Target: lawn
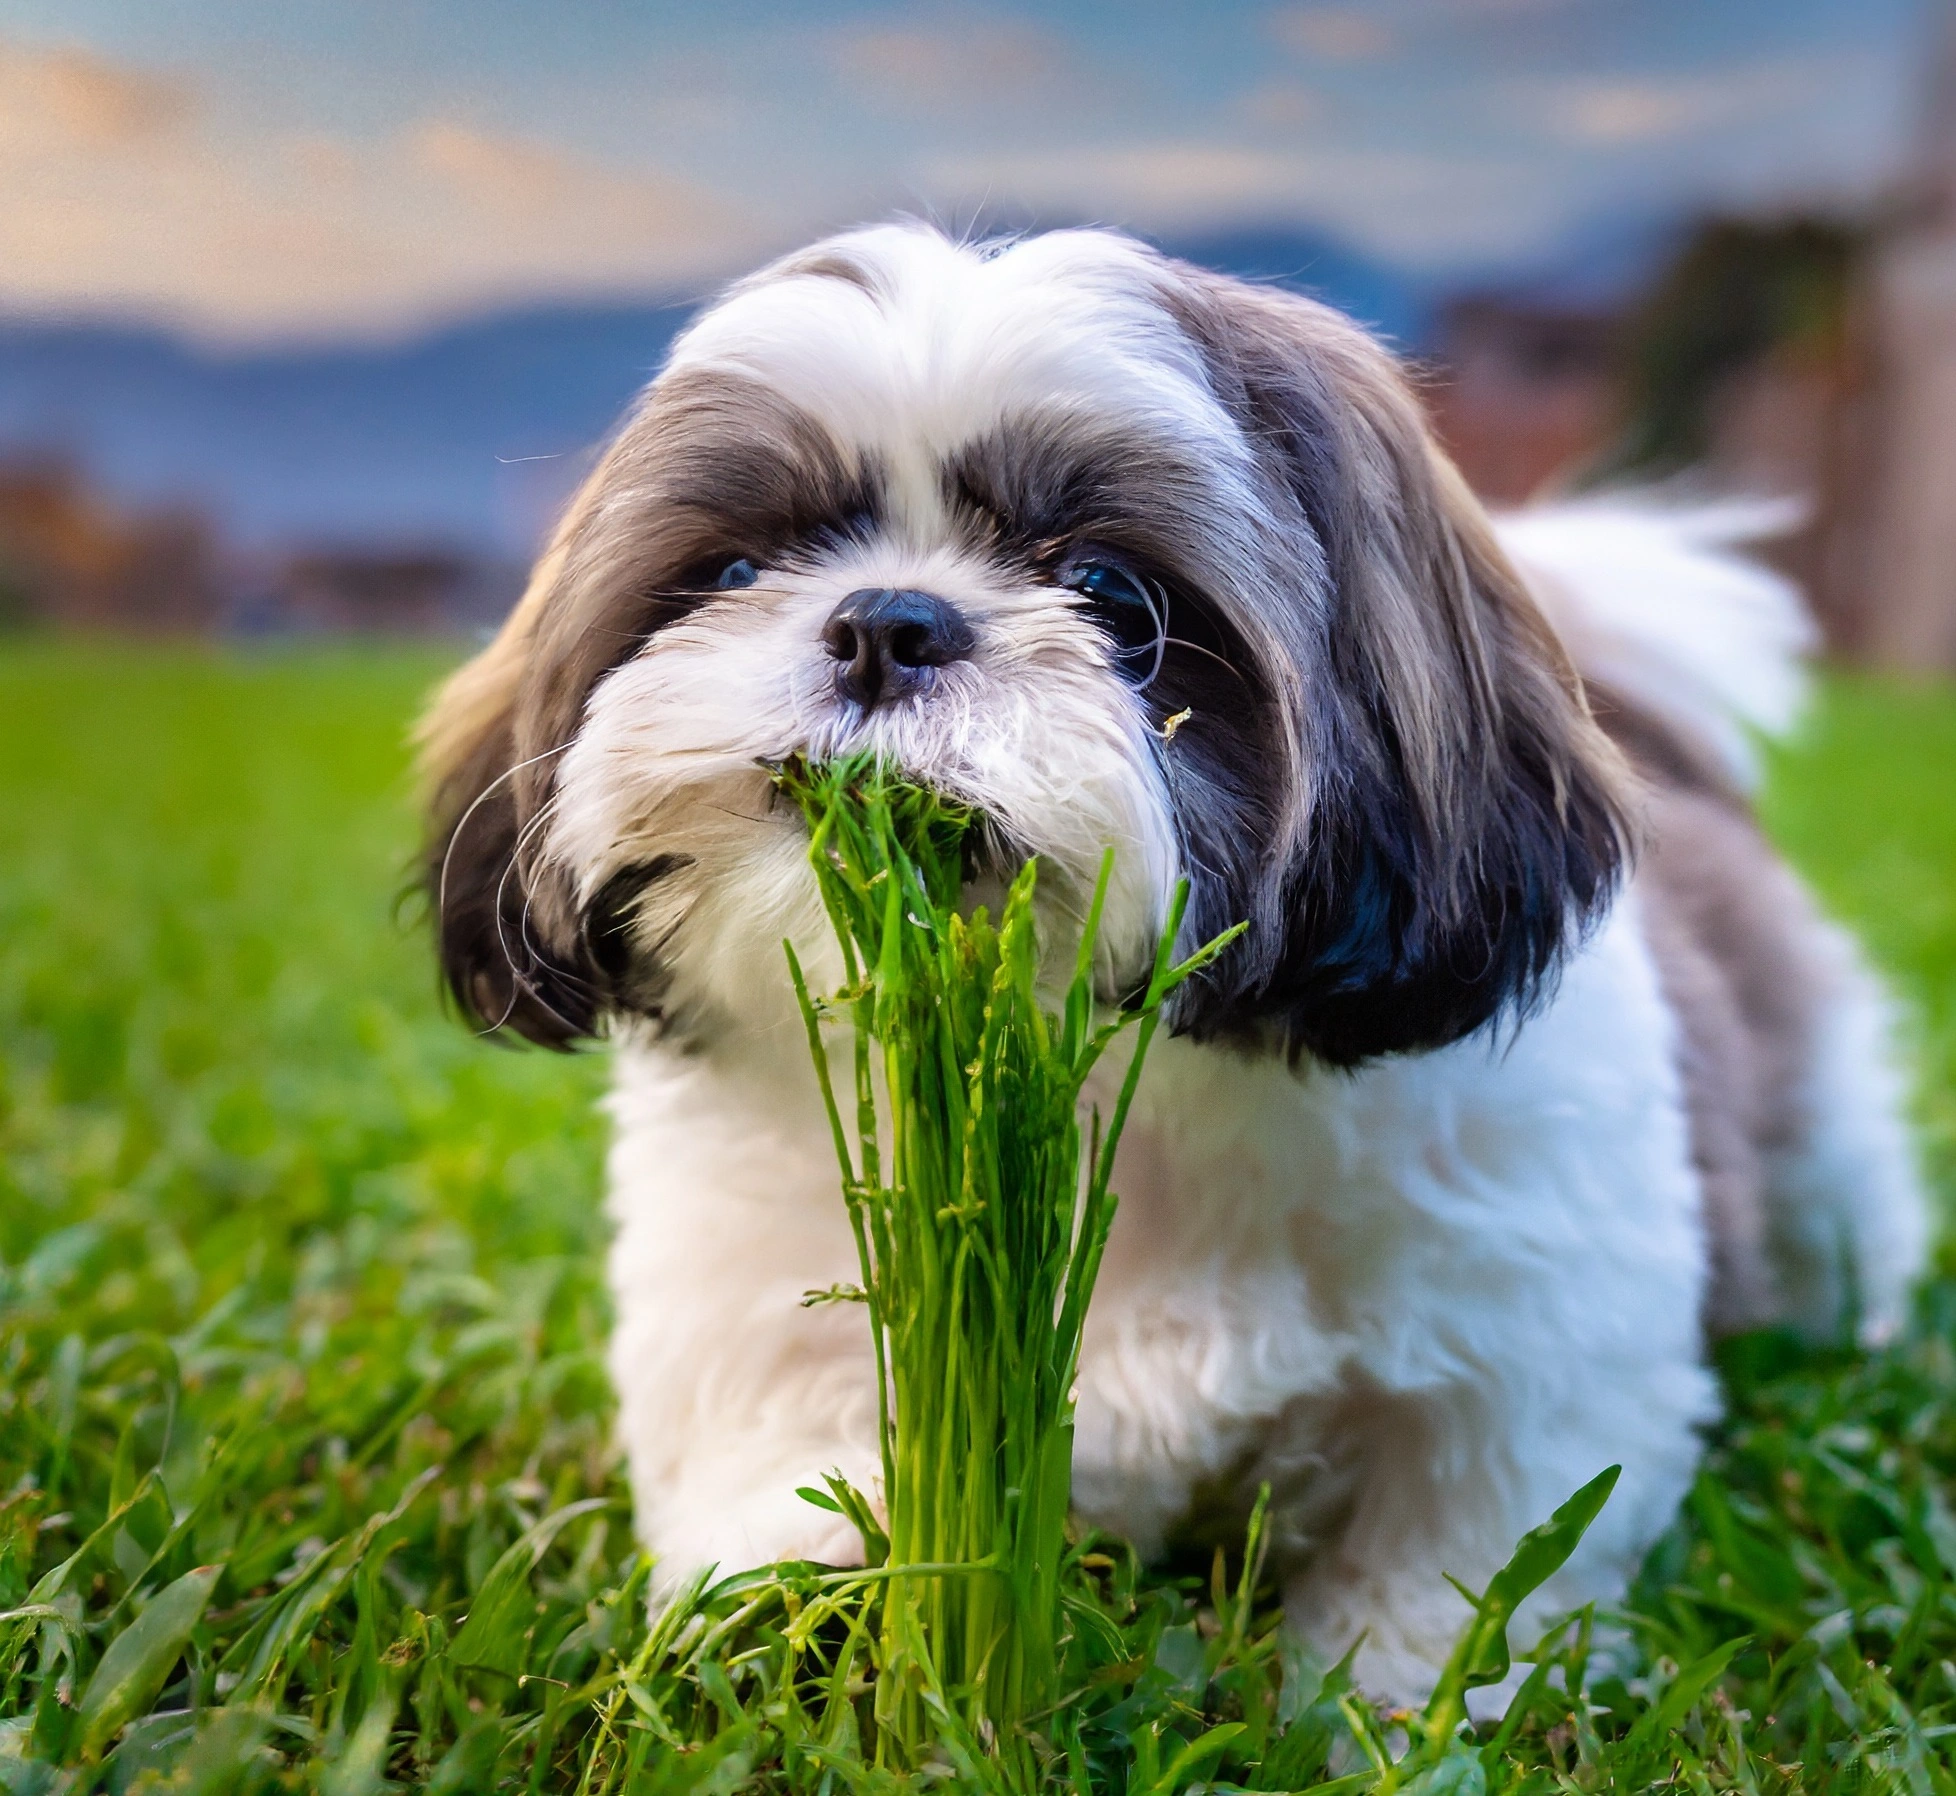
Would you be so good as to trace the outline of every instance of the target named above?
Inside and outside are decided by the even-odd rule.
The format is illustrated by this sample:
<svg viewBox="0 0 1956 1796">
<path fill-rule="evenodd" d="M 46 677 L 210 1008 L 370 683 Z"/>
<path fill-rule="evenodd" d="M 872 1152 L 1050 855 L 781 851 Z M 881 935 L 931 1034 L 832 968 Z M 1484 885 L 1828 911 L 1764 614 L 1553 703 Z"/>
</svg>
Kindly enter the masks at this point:
<svg viewBox="0 0 1956 1796">
<path fill-rule="evenodd" d="M 314 1790 L 727 1789 L 770 1773 L 768 1721 L 709 1667 L 677 1750 L 647 1662 L 641 1579 L 608 1435 L 597 1209 L 601 1058 L 506 1051 L 475 1040 L 440 1008 L 416 901 L 403 896 L 413 841 L 402 733 L 440 661 L 428 652 L 333 651 L 257 657 L 13 645 L 0 668 L 0 1790 Z M 1444 1787 L 1956 1790 L 1956 1277 L 1932 1285 L 1910 1339 L 1872 1359 L 1749 1338 L 1725 1355 L 1733 1409 L 1698 1487 L 1619 1617 L 1600 1617 L 1585 1659 L 1572 1631 L 1507 1728 Z M 1956 693 L 1840 681 L 1773 773 L 1769 821 L 1837 913 L 1856 924 L 1913 1006 L 1925 1146 L 1945 1194 L 1956 1183 Z M 1280 1671 L 1274 1650 L 1254 1663 L 1307 1752 L 1213 1759 L 1187 1776 L 1265 1789 L 1323 1774 L 1378 1788 L 1403 1724 Z M 1154 1618 L 1142 1684 L 1171 1693 L 1190 1737 L 1254 1701 L 1200 1587 L 1135 1597 Z M 1111 1723 L 1095 1775 L 1112 1789 L 1173 1788 L 1165 1766 Z"/>
</svg>

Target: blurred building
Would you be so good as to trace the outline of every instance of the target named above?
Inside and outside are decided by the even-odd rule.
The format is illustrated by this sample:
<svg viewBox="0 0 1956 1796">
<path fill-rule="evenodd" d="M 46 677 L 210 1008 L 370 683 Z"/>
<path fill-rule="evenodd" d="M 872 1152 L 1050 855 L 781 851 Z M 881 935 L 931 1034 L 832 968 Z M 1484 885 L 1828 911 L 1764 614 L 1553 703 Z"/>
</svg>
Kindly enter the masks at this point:
<svg viewBox="0 0 1956 1796">
<path fill-rule="evenodd" d="M 99 493 L 64 459 L 42 456 L 0 463 L 0 627 L 151 635 L 246 634 L 475 635 L 498 624 L 523 590 L 525 567 L 442 547 L 374 548 L 363 546 L 314 548 L 256 561 L 227 552 L 207 520 L 189 509 L 125 511 Z"/>
<path fill-rule="evenodd" d="M 1864 535 L 1867 576 L 1858 648 L 1874 662 L 1909 670 L 1956 667 L 1956 7 L 1944 7 L 1940 46 L 1917 169 L 1869 261 L 1868 306 L 1872 357 Z"/>
<path fill-rule="evenodd" d="M 0 625 L 44 625 L 66 630 L 175 634 L 203 632 L 216 627 L 224 612 L 225 594 L 212 532 L 199 516 L 184 509 L 125 515 L 93 494 L 68 464 L 52 458 L 0 465 Z"/>
<path fill-rule="evenodd" d="M 1478 494 L 1496 506 L 1598 485 L 1673 486 L 1681 493 L 1793 496 L 1806 506 L 1800 526 L 1759 550 L 1801 583 L 1832 652 L 1846 659 L 1929 669 L 1956 664 L 1956 234 L 1917 212 L 1874 228 L 1824 218 L 1708 219 L 1690 232 L 1643 295 L 1614 311 L 1558 309 L 1526 296 L 1477 295 L 1444 311 L 1428 400 L 1437 429 Z"/>
<path fill-rule="evenodd" d="M 1437 429 L 1477 492 L 1496 505 L 1592 484 L 1677 482 L 1690 491 L 1798 496 L 1807 506 L 1803 525 L 1763 551 L 1802 583 L 1831 650 L 1843 658 L 1924 673 L 1956 667 L 1956 6 L 1948 6 L 1917 167 L 1890 205 L 1868 223 L 1821 217 L 1707 220 L 1686 238 L 1646 293 L 1616 310 L 1557 308 L 1527 294 L 1476 294 L 1444 310 L 1428 397 Z"/>
<path fill-rule="evenodd" d="M 1514 506 L 1556 486 L 1594 459 L 1617 432 L 1622 407 L 1620 349 L 1624 318 L 1613 311 L 1557 305 L 1524 296 L 1474 294 L 1449 303 L 1439 316 L 1439 352 L 1424 387 L 1436 430 L 1475 491 L 1492 505 Z"/>
<path fill-rule="evenodd" d="M 258 627 L 310 633 L 428 635 L 458 632 L 500 621 L 520 591 L 520 579 L 455 551 L 438 548 L 397 550 L 341 549 L 307 551 L 293 556 L 280 568 L 254 622 Z"/>
</svg>

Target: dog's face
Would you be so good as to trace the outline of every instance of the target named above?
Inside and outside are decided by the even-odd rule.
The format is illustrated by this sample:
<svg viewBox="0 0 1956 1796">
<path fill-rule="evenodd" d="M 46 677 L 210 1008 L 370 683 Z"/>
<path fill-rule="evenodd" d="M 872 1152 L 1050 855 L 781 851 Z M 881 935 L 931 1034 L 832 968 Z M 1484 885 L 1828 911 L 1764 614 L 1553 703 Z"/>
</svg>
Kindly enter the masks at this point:
<svg viewBox="0 0 1956 1796">
<path fill-rule="evenodd" d="M 1275 1040 L 1335 1063 L 1453 1040 L 1534 994 L 1567 938 L 1607 900 L 1622 850 L 1614 764 L 1554 640 L 1516 583 L 1386 355 L 1358 329 L 1312 302 L 1201 273 L 1106 232 L 1066 232 L 980 249 L 894 226 L 842 237 L 764 270 L 691 326 L 587 483 L 499 640 L 449 684 L 423 732 L 436 790 L 432 874 L 447 975 L 474 1017 L 556 1044 L 633 1014 L 697 1040 L 780 1015 L 779 939 L 825 940 L 799 816 L 774 800 L 766 763 L 864 749 L 981 808 L 1000 858 L 1039 854 L 1054 902 L 1078 902 L 1110 844 L 1117 862 L 1105 938 L 1107 991 L 1128 990 L 1142 971 L 1175 880 L 1190 879 L 1189 943 L 1246 918 L 1246 938 L 1176 1002 L 1182 1030 Z"/>
</svg>

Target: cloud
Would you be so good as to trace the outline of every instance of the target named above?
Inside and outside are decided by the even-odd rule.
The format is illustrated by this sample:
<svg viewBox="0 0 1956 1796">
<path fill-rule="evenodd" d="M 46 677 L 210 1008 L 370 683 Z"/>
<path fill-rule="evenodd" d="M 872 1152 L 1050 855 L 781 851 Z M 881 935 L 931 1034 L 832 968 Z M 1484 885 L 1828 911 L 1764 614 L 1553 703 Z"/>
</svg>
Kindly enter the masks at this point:
<svg viewBox="0 0 1956 1796">
<path fill-rule="evenodd" d="M 1071 68 L 1069 47 L 1050 32 L 1020 20 L 947 17 L 916 24 L 845 28 L 828 39 L 829 60 L 845 83 L 870 96 L 908 106 L 967 106 L 1008 101 L 1050 88 Z"/>
<path fill-rule="evenodd" d="M 1338 63 L 1374 63 L 1417 48 L 1422 38 L 1431 33 L 1481 33 L 1596 6 L 1599 0 L 1364 0 L 1363 4 L 1337 4 L 1322 0 L 1301 0 L 1280 6 L 1265 15 L 1265 31 L 1280 44 L 1303 57 Z"/>
<path fill-rule="evenodd" d="M 1262 83 L 1238 95 L 1233 109 L 1251 125 L 1274 131 L 1289 131 L 1321 121 L 1326 111 L 1323 96 L 1303 83 L 1289 80 L 1277 80 Z"/>
<path fill-rule="evenodd" d="M 1545 181 L 1524 162 L 1497 157 L 1355 147 L 1259 147 L 1224 141 L 1185 140 L 1066 146 L 972 158 L 940 158 L 926 170 L 926 188 L 946 209 L 1007 194 L 1050 217 L 1095 219 L 1168 235 L 1243 222 L 1277 222 L 1334 230 L 1375 253 L 1412 266 L 1442 266 L 1462 256 L 1478 257 L 1528 245 L 1544 226 Z"/>
<path fill-rule="evenodd" d="M 566 243 L 591 235 L 587 255 L 605 255 L 605 245 L 617 245 L 626 265 L 646 247 L 661 243 L 675 246 L 711 240 L 722 203 L 690 183 L 655 172 L 610 170 L 526 139 L 490 133 L 448 120 L 432 119 L 410 128 L 405 145 L 420 165 L 444 184 L 455 201 L 483 219 L 555 230 Z"/>
<path fill-rule="evenodd" d="M 697 183 L 656 167 L 608 165 L 446 117 L 423 118 L 399 132 L 371 138 L 224 128 L 190 89 L 79 54 L 0 48 L 0 305 L 17 312 L 164 313 L 219 337 L 390 331 L 497 303 L 573 294 L 662 292 L 726 273 L 778 239 L 779 227 Z"/>
<path fill-rule="evenodd" d="M 96 145 L 128 145 L 154 137 L 184 120 L 193 109 L 193 93 L 185 83 L 120 67 L 85 50 L 70 47 L 33 53 L 0 42 L 0 133 L 6 138 L 45 133 Z"/>
<path fill-rule="evenodd" d="M 215 335 L 377 333 L 501 303 L 581 295 L 693 292 L 801 236 L 900 206 L 950 217 L 1098 218 L 1168 234 L 1250 222 L 1326 228 L 1381 256 L 1433 270 L 1527 251 L 1598 206 L 1676 206 L 1875 180 L 1894 161 L 1901 80 L 1892 43 L 1821 54 L 1812 31 L 1778 33 L 1777 60 L 1712 65 L 1695 28 L 1592 34 L 1562 27 L 1622 10 L 1617 0 L 1260 0 L 1242 30 L 1204 20 L 1200 56 L 1158 8 L 1115 16 L 1099 8 L 950 11 L 950 0 L 902 11 L 867 0 L 875 15 L 806 9 L 641 41 L 572 65 L 553 34 L 525 28 L 513 77 L 465 85 L 472 63 L 378 67 L 381 49 L 352 35 L 344 61 L 216 59 L 199 82 L 77 50 L 28 49 L 0 36 L 0 311 L 171 313 Z"/>
<path fill-rule="evenodd" d="M 1539 117 L 1549 134 L 1569 144 L 1622 147 L 1677 139 L 1780 115 L 1824 95 L 1828 68 L 1814 59 L 1784 58 L 1751 65 L 1673 75 L 1628 77 L 1575 76 L 1548 83 L 1506 86 L 1504 104 L 1517 100 Z"/>
<path fill-rule="evenodd" d="M 1586 6 L 1595 11 L 1597 0 L 1405 0 L 1401 11 L 1433 23 L 1479 23 L 1507 21 L 1578 10 Z"/>
<path fill-rule="evenodd" d="M 1037 156 L 1017 159 L 1010 184 L 1014 192 L 1031 193 L 1055 181 L 1080 195 L 1097 194 L 1124 214 L 1141 209 L 1155 216 L 1176 219 L 1213 211 L 1230 212 L 1258 209 L 1280 201 L 1294 189 L 1298 169 L 1290 158 L 1280 153 L 1222 143 L 1174 141 L 1088 149 L 1052 158 Z"/>
<path fill-rule="evenodd" d="M 1373 13 L 1352 6 L 1298 5 L 1280 8 L 1268 16 L 1267 24 L 1272 36 L 1287 49 L 1307 57 L 1334 62 L 1366 62 L 1387 57 L 1398 47 L 1397 35 Z"/>
</svg>

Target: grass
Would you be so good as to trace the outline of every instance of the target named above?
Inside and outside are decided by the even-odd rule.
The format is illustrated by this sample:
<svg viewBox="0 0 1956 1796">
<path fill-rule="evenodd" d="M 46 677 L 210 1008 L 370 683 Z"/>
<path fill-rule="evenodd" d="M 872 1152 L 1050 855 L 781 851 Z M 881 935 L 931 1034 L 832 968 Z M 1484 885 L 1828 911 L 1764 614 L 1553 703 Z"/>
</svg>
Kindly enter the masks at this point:
<svg viewBox="0 0 1956 1796">
<path fill-rule="evenodd" d="M 1045 1759 L 1083 1759 L 1089 1703 L 1065 1699 L 1106 1679 L 1091 1653 L 1095 1629 L 1074 1625 L 1069 1600 L 1111 1626 L 1068 1552 L 1075 1385 L 1085 1319 L 1114 1212 L 1111 1168 L 1164 999 L 1240 934 L 1232 930 L 1176 966 L 1168 958 L 1188 895 L 1177 891 L 1147 986 L 1133 1007 L 1105 1022 L 1094 1016 L 1095 951 L 1112 852 L 1086 911 L 1060 1012 L 1045 1009 L 1035 915 L 1039 863 L 1018 870 L 994 920 L 984 906 L 960 915 L 968 848 L 981 821 L 967 809 L 858 761 L 816 770 L 792 763 L 776 776 L 809 822 L 810 856 L 844 957 L 844 990 L 813 999 L 791 946 L 787 952 L 831 1126 L 863 1279 L 857 1290 L 875 1346 L 886 1533 L 863 1496 L 831 1478 L 832 1497 L 807 1496 L 856 1517 L 869 1563 L 892 1574 L 877 1589 L 873 1724 L 877 1765 L 918 1769 L 950 1740 L 1016 1788 L 1038 1788 Z M 1086 1081 L 1116 1036 L 1136 1036 L 1111 1113 L 1093 1112 L 1084 1145 L 1079 1111 Z M 852 1132 L 834 1088 L 823 1024 L 846 1020 L 853 1050 Z"/>
<path fill-rule="evenodd" d="M 496 1052 L 439 1013 L 425 940 L 393 910 L 411 838 L 400 733 L 436 664 L 404 653 L 252 660 L 19 646 L 0 659 L 0 1780 L 8 1792 L 275 1789 L 325 1792 L 898 1787 L 862 1757 L 862 1691 L 766 1681 L 797 1624 L 804 1667 L 840 1660 L 814 1573 L 704 1592 L 651 1630 L 608 1427 L 597 1220 L 599 1058 Z M 1754 1336 L 1724 1355 L 1732 1409 L 1690 1499 L 1619 1616 L 1571 1623 L 1500 1728 L 1468 1736 L 1445 1714 L 1387 1716 L 1287 1657 L 1251 1561 L 1193 1581 L 1142 1573 L 1112 1543 L 1075 1543 L 1068 1586 L 1105 1625 L 1106 1666 L 1079 1758 L 1052 1775 L 1122 1793 L 1215 1786 L 1476 1789 L 1950 1790 L 1956 1770 L 1956 1281 L 1945 1269 L 1907 1340 L 1879 1356 L 1815 1352 Z M 1900 982 L 1919 1015 L 1925 1140 L 1945 1193 L 1956 1166 L 1956 694 L 1838 682 L 1807 739 L 1778 758 L 1768 812 L 1774 830 Z"/>
</svg>

